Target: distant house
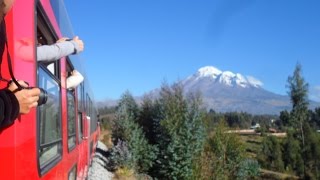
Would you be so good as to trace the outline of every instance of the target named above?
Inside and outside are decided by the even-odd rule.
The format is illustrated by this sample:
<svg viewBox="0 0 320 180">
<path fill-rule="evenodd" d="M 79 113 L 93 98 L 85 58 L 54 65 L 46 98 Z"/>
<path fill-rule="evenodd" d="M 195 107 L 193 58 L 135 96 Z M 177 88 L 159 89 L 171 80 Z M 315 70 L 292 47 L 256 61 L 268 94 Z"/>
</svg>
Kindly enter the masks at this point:
<svg viewBox="0 0 320 180">
<path fill-rule="evenodd" d="M 250 127 L 250 129 L 255 129 L 260 128 L 260 124 L 258 123 L 256 123 L 256 124 Z"/>
</svg>

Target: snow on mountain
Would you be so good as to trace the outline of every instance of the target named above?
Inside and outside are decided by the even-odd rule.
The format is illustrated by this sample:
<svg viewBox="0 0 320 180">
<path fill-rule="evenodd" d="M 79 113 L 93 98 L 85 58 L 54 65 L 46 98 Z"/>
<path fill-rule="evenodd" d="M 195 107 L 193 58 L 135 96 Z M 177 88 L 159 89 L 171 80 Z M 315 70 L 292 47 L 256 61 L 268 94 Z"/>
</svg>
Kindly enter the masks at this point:
<svg viewBox="0 0 320 180">
<path fill-rule="evenodd" d="M 233 81 L 236 81 L 234 80 L 235 74 L 230 71 L 225 71 L 220 74 L 218 80 L 219 78 L 219 82 L 229 86 L 232 86 L 233 85 Z"/>
<path fill-rule="evenodd" d="M 222 71 L 212 66 L 205 66 L 207 67 L 203 67 L 198 70 L 197 75 L 200 77 L 212 77 L 214 79 L 219 75 L 223 72 Z"/>
<path fill-rule="evenodd" d="M 232 87 L 239 86 L 243 88 L 254 87 L 258 88 L 262 87 L 263 83 L 257 79 L 251 76 L 244 76 L 238 73 L 234 73 L 230 71 L 222 71 L 215 67 L 211 66 L 207 66 L 200 68 L 194 75 L 189 77 L 185 82 L 188 81 L 198 81 L 205 78 L 210 78 L 210 79 L 225 85 Z"/>
</svg>

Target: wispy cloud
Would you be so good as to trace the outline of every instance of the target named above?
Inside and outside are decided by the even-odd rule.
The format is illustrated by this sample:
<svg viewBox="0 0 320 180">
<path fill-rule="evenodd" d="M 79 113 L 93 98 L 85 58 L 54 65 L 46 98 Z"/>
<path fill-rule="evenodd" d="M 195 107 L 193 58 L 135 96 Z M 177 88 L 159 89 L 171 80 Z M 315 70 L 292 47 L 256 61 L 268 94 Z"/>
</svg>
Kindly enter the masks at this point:
<svg viewBox="0 0 320 180">
<path fill-rule="evenodd" d="M 320 85 L 316 86 L 315 86 L 310 89 L 310 99 L 315 101 L 320 102 Z"/>
<path fill-rule="evenodd" d="M 262 82 L 254 77 L 252 76 L 246 76 L 246 77 L 250 84 L 258 85 L 259 86 L 263 86 L 263 82 Z"/>
</svg>

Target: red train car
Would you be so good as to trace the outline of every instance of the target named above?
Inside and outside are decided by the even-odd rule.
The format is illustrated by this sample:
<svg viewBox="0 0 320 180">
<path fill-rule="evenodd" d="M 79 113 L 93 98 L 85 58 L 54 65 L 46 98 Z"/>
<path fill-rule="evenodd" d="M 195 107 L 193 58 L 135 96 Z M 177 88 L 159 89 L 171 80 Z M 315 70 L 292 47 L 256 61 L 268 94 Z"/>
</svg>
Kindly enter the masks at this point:
<svg viewBox="0 0 320 180">
<path fill-rule="evenodd" d="M 5 19 L 6 23 L 9 51 L 11 55 L 14 75 L 18 79 L 26 81 L 32 86 L 36 87 L 40 87 L 47 91 L 48 95 L 47 103 L 33 110 L 29 113 L 25 115 L 20 115 L 13 125 L 4 129 L 0 129 L 0 179 L 15 179 L 19 180 L 26 179 L 84 179 L 87 177 L 90 164 L 95 149 L 99 134 L 99 128 L 96 109 L 94 105 L 93 94 L 89 85 L 89 79 L 86 75 L 84 70 L 82 61 L 78 55 L 72 55 L 51 63 L 41 63 L 36 61 L 36 43 L 50 44 L 55 43 L 58 38 L 65 37 L 74 37 L 63 0 L 16 0 L 12 9 L 7 15 Z M 77 69 L 86 78 L 75 90 L 70 90 L 66 89 L 66 79 L 68 75 L 73 69 Z M 7 60 L 6 53 L 4 53 L 1 71 L 4 78 L 10 79 L 7 66 Z M 1 82 L 1 87 L 5 87 L 5 83 Z"/>
</svg>

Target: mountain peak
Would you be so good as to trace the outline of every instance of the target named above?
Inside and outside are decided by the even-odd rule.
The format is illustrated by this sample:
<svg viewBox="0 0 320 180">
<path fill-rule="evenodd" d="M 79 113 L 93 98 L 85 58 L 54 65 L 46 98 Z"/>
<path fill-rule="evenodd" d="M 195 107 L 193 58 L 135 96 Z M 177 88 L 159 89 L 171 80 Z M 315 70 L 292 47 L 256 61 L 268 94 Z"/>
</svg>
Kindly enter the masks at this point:
<svg viewBox="0 0 320 180">
<path fill-rule="evenodd" d="M 230 71 L 222 71 L 217 68 L 213 66 L 207 66 L 200 68 L 197 72 L 197 73 L 187 79 L 189 80 L 193 79 L 193 81 L 196 80 L 194 81 L 200 80 L 204 78 L 209 78 L 215 82 L 229 86 L 236 87 L 236 86 L 244 88 L 251 87 L 259 88 L 262 87 L 263 83 L 257 79 L 253 77 L 249 76 L 243 76 L 242 74 L 238 73 L 234 73 Z"/>
<path fill-rule="evenodd" d="M 222 71 L 212 66 L 206 66 L 201 68 L 200 68 L 197 73 L 199 73 L 197 74 L 201 77 L 210 77 L 215 78 L 222 73 Z"/>
</svg>

